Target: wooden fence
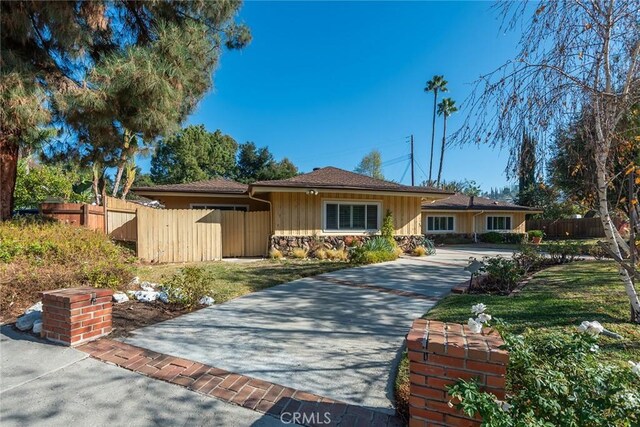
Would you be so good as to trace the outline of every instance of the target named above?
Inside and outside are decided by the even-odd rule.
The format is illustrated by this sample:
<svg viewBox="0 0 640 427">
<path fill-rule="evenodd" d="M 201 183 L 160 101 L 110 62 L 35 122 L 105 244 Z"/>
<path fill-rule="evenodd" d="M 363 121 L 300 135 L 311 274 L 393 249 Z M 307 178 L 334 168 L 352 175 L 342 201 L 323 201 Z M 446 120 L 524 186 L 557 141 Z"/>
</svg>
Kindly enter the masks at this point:
<svg viewBox="0 0 640 427">
<path fill-rule="evenodd" d="M 568 239 L 583 238 L 597 238 L 605 236 L 603 227 L 600 218 L 575 218 L 571 219 L 560 219 L 556 220 L 540 219 L 531 219 L 526 221 L 526 230 L 543 230 L 546 236 L 552 238 Z M 617 228 L 621 225 L 621 221 L 614 218 L 614 223 Z"/>
<path fill-rule="evenodd" d="M 123 200 L 107 197 L 105 201 L 107 222 L 106 227 L 107 233 L 115 239 L 136 243 L 137 257 L 152 262 L 189 262 L 218 260 L 224 257 L 263 256 L 267 253 L 270 230 L 270 219 L 269 212 L 251 212 L 187 209 L 156 209 Z"/>
<path fill-rule="evenodd" d="M 79 203 L 41 203 L 39 209 L 41 214 L 71 225 L 82 226 L 95 230 L 99 230 L 104 232 L 105 226 L 105 208 L 102 206 L 96 206 Z"/>
</svg>

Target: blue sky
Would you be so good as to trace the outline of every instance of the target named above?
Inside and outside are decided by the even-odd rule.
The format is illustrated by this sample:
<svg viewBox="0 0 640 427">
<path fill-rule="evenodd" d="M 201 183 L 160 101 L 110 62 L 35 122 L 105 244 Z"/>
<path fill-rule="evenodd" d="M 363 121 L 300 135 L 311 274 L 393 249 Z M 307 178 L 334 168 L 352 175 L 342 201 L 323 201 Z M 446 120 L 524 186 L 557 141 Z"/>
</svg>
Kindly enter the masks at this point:
<svg viewBox="0 0 640 427">
<path fill-rule="evenodd" d="M 416 151 L 416 181 L 425 179 L 422 170 L 428 171 L 428 150 L 431 135 L 432 95 L 423 93 L 424 83 L 435 74 L 443 74 L 449 82 L 449 96 L 461 104 L 470 93 L 473 81 L 480 75 L 494 69 L 514 55 L 518 34 L 499 32 L 500 20 L 489 2 L 268 2 L 248 1 L 241 10 L 238 18 L 252 28 L 253 42 L 243 51 L 225 52 L 214 78 L 215 89 L 203 99 L 197 110 L 188 120 L 188 124 L 203 124 L 211 131 L 220 129 L 240 142 L 253 141 L 259 146 L 268 146 L 277 158 L 288 157 L 304 172 L 314 167 L 331 165 L 350 170 L 372 149 L 380 149 L 384 163 L 409 154 L 408 135 L 414 134 Z M 486 147 L 468 146 L 463 148 L 451 147 L 446 151 L 443 176 L 446 180 L 467 178 L 476 180 L 485 190 L 506 184 L 505 167 L 508 154 Z M 409 161 L 384 167 L 385 177 L 399 181 Z M 448 128 L 453 132 L 462 122 L 465 114 L 463 110 L 450 118 Z M 442 135 L 442 121 L 438 119 L 436 140 L 438 148 Z M 411 183 L 408 171 L 402 182 Z"/>
</svg>

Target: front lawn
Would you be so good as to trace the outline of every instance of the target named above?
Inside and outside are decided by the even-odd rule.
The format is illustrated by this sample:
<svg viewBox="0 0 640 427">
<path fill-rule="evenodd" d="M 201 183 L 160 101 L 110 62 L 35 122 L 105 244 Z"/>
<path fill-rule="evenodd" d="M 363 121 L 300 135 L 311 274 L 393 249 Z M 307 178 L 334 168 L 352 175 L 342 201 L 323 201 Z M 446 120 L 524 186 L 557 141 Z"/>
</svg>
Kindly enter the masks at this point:
<svg viewBox="0 0 640 427">
<path fill-rule="evenodd" d="M 512 297 L 484 295 L 451 295 L 443 299 L 423 317 L 430 319 L 452 322 L 464 323 L 471 316 L 470 309 L 472 304 L 482 302 L 488 306 L 488 311 L 494 316 L 508 323 L 512 332 L 519 333 L 527 328 L 549 330 L 572 330 L 584 320 L 597 320 L 610 330 L 618 333 L 623 336 L 622 340 L 601 337 L 600 346 L 605 357 L 624 363 L 629 359 L 634 360 L 640 359 L 640 327 L 629 322 L 629 302 L 622 284 L 618 277 L 615 263 L 608 261 L 587 261 L 556 266 L 539 272 L 520 294 Z"/>
<path fill-rule="evenodd" d="M 157 283 L 163 283 L 185 266 L 196 266 L 202 269 L 210 281 L 210 295 L 214 298 L 216 303 L 221 303 L 240 296 L 294 280 L 351 267 L 349 263 L 343 262 L 310 260 L 264 260 L 252 262 L 228 262 L 224 261 L 182 264 L 140 265 L 136 272 L 141 281 L 147 281 Z"/>
<path fill-rule="evenodd" d="M 446 322 L 465 323 L 471 315 L 470 310 L 471 306 L 481 302 L 487 305 L 487 310 L 491 315 L 508 323 L 511 332 L 520 333 L 528 328 L 544 331 L 558 330 L 573 331 L 584 320 L 597 320 L 606 328 L 621 335 L 624 339 L 620 340 L 600 336 L 599 343 L 603 358 L 627 367 L 627 360 L 640 361 L 640 326 L 629 322 L 629 302 L 623 286 L 618 277 L 616 265 L 611 261 L 585 261 L 555 266 L 537 273 L 528 285 L 517 296 L 473 295 L 450 295 L 440 301 L 436 306 L 422 317 Z M 398 411 L 405 416 L 408 409 L 409 365 L 405 355 L 399 366 L 395 386 Z"/>
</svg>

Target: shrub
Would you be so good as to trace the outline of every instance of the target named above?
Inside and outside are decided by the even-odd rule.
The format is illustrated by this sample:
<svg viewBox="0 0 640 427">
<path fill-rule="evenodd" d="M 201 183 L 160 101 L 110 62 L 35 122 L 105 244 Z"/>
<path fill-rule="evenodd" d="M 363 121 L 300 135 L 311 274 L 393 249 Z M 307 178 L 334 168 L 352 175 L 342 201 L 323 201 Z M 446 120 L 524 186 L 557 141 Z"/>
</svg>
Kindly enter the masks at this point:
<svg viewBox="0 0 640 427">
<path fill-rule="evenodd" d="M 460 381 L 449 388 L 449 395 L 459 402 L 455 405 L 471 417 L 478 413 L 483 419 L 483 425 L 494 426 L 582 426 L 587 427 L 610 426 L 632 426 L 640 424 L 640 377 L 627 367 L 611 366 L 598 358 L 597 331 L 591 331 L 567 333 L 561 332 L 542 332 L 529 330 L 522 335 L 515 335 L 504 332 L 504 328 L 498 325 L 510 356 L 507 374 L 507 402 L 500 401 L 491 393 L 480 391 L 478 384 L 472 381 Z"/>
<path fill-rule="evenodd" d="M 307 257 L 308 253 L 308 251 L 306 249 L 302 248 L 295 248 L 291 251 L 291 255 L 293 258 L 300 259 L 304 259 Z"/>
<path fill-rule="evenodd" d="M 367 241 L 360 247 L 367 251 L 394 251 L 394 244 L 390 242 L 387 238 L 381 237 L 375 237 Z"/>
<path fill-rule="evenodd" d="M 433 255 L 436 253 L 436 249 L 434 241 L 430 239 L 425 237 L 423 240 L 422 246 L 425 248 L 427 256 L 428 255 Z"/>
<path fill-rule="evenodd" d="M 482 242 L 495 244 L 499 243 L 503 243 L 503 236 L 501 233 L 495 232 L 489 232 L 480 235 L 478 239 Z"/>
<path fill-rule="evenodd" d="M 392 244 L 396 243 L 394 237 L 395 232 L 395 228 L 394 224 L 393 215 L 391 211 L 387 210 L 386 214 L 385 214 L 381 228 L 381 236 Z"/>
<path fill-rule="evenodd" d="M 175 274 L 162 286 L 162 290 L 167 293 L 168 297 L 169 303 L 177 304 L 187 308 L 195 307 L 200 299 L 206 296 L 210 296 L 211 288 L 211 284 L 214 279 L 209 276 L 203 268 L 197 267 L 185 267 Z"/>
<path fill-rule="evenodd" d="M 329 249 L 325 251 L 328 259 L 339 261 L 344 261 L 348 259 L 348 254 L 346 250 L 342 249 Z"/>
<path fill-rule="evenodd" d="M 427 249 L 423 246 L 417 246 L 413 251 L 413 255 L 420 257 L 428 255 L 427 254 Z"/>
<path fill-rule="evenodd" d="M 20 218 L 0 223 L 0 316 L 7 317 L 19 314 L 26 308 L 38 300 L 38 292 L 60 288 L 85 286 L 106 287 L 114 289 L 124 289 L 133 276 L 133 265 L 135 261 L 132 252 L 116 244 L 105 235 L 85 228 L 67 225 L 47 218 L 35 216 Z"/>
<path fill-rule="evenodd" d="M 487 273 L 487 277 L 482 283 L 481 291 L 487 293 L 507 294 L 514 289 L 522 277 L 522 272 L 516 261 L 499 256 L 493 257 L 485 257 L 483 260 L 483 266 L 480 271 Z M 473 290 L 478 292 L 478 289 Z"/>
<path fill-rule="evenodd" d="M 575 261 L 583 252 L 583 246 L 580 242 L 564 241 L 552 241 L 554 242 L 549 242 L 545 245 L 545 249 L 549 255 L 553 263 L 558 264 L 562 264 Z"/>
<path fill-rule="evenodd" d="M 326 249 L 322 248 L 318 249 L 314 252 L 314 257 L 320 260 L 326 260 L 328 257 Z"/>
<path fill-rule="evenodd" d="M 531 239 L 535 237 L 540 238 L 541 238 L 544 236 L 544 232 L 541 230 L 531 230 L 527 232 L 529 239 Z"/>
<path fill-rule="evenodd" d="M 270 258 L 275 260 L 282 259 L 283 257 L 283 253 L 279 250 L 275 248 L 271 248 L 269 252 L 269 256 Z"/>
<path fill-rule="evenodd" d="M 478 238 L 481 242 L 495 244 L 519 244 L 523 243 L 526 239 L 527 234 L 523 233 L 501 233 L 493 231 L 478 235 Z"/>
<path fill-rule="evenodd" d="M 519 250 L 513 254 L 512 258 L 525 276 L 530 271 L 539 269 L 546 264 L 546 259 L 541 252 L 539 246 L 528 245 L 522 245 Z"/>
</svg>

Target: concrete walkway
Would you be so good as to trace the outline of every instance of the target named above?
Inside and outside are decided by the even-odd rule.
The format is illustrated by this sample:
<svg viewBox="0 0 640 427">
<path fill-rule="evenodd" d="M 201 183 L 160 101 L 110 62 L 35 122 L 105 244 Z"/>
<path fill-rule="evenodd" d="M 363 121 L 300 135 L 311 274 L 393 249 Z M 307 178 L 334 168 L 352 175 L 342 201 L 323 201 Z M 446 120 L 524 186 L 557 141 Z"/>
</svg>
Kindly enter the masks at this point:
<svg viewBox="0 0 640 427">
<path fill-rule="evenodd" d="M 0 423 L 3 427 L 14 426 L 122 426 L 126 425 L 145 426 L 168 425 L 203 426 L 269 426 L 282 425 L 278 419 L 268 416 L 190 391 L 182 387 L 153 379 L 89 358 L 87 354 L 74 349 L 46 343 L 29 335 L 16 332 L 10 326 L 3 326 L 0 332 Z"/>
<path fill-rule="evenodd" d="M 393 413 L 393 376 L 400 357 L 405 336 L 413 320 L 428 311 L 439 298 L 447 294 L 451 288 L 470 277 L 462 270 L 470 256 L 494 255 L 498 253 L 510 255 L 509 251 L 473 248 L 439 249 L 437 255 L 424 258 L 403 258 L 394 262 L 338 271 L 321 276 L 294 281 L 135 331 L 125 342 L 154 351 L 197 361 L 233 372 L 349 403 L 389 413 Z"/>
</svg>

